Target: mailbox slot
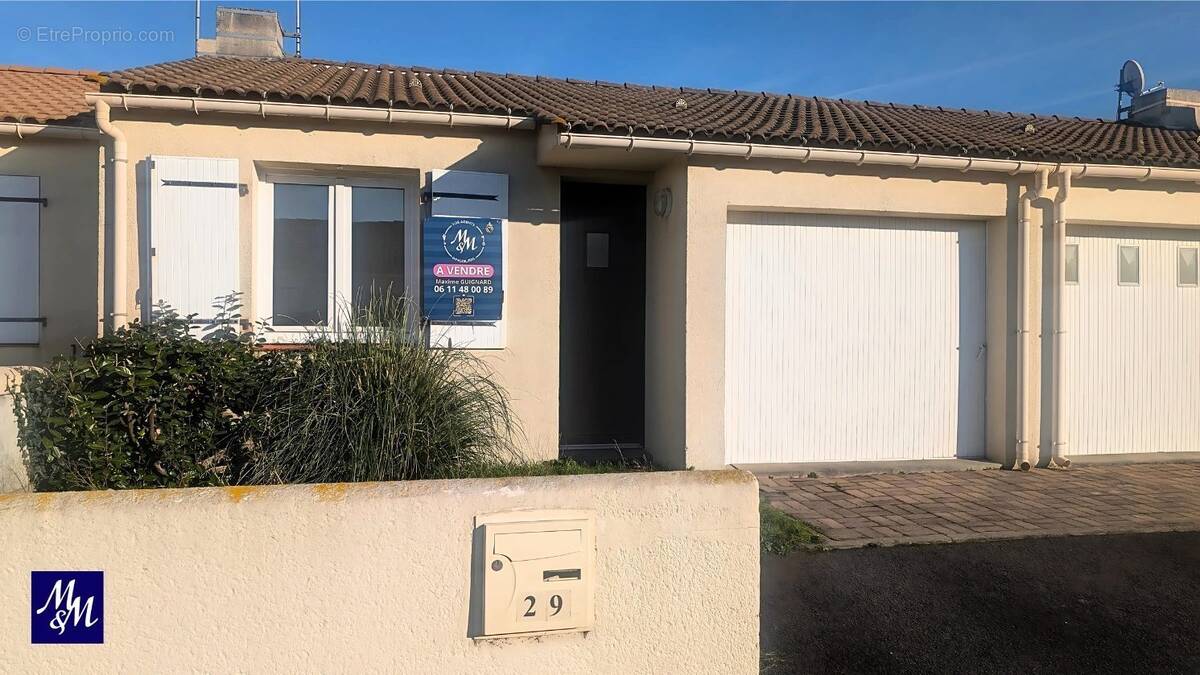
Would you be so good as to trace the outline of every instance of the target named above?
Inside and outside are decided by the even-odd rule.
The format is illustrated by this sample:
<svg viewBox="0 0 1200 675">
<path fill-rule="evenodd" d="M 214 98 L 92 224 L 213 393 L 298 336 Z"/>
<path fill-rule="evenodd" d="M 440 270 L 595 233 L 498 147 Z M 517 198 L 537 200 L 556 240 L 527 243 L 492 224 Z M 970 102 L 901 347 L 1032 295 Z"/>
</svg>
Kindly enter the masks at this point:
<svg viewBox="0 0 1200 675">
<path fill-rule="evenodd" d="M 573 580 L 577 581 L 581 579 L 581 569 L 571 569 L 569 570 L 548 570 L 543 572 L 543 581 L 554 581 Z"/>
</svg>

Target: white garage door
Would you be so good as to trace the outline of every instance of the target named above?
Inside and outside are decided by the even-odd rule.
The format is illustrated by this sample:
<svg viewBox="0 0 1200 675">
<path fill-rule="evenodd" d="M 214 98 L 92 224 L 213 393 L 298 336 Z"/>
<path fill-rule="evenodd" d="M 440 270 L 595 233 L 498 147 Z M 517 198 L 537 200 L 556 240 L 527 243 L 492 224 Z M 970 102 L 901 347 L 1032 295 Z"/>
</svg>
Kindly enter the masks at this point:
<svg viewBox="0 0 1200 675">
<path fill-rule="evenodd" d="M 985 338 L 985 244 L 983 223 L 923 219 L 731 212 L 727 235 L 726 319 L 726 455 L 729 463 L 927 459 L 982 456 L 984 452 Z"/>
<path fill-rule="evenodd" d="M 1200 451 L 1200 289 L 1197 285 L 1197 254 L 1200 249 L 1200 232 L 1189 230 L 1160 230 L 1101 227 L 1072 227 L 1068 233 L 1068 284 L 1065 295 L 1066 420 L 1068 437 L 1067 455 L 1155 452 Z"/>
</svg>

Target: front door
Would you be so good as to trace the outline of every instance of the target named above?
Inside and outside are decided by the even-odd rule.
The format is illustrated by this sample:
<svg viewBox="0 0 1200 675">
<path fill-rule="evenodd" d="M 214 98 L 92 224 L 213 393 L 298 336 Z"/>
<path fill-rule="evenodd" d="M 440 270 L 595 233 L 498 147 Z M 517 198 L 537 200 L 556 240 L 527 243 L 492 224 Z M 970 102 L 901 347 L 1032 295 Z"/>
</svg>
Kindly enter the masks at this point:
<svg viewBox="0 0 1200 675">
<path fill-rule="evenodd" d="M 565 182 L 561 190 L 560 403 L 560 444 L 563 454 L 641 450 L 644 438 L 645 282 L 645 187 L 639 186 L 595 184 Z"/>
</svg>

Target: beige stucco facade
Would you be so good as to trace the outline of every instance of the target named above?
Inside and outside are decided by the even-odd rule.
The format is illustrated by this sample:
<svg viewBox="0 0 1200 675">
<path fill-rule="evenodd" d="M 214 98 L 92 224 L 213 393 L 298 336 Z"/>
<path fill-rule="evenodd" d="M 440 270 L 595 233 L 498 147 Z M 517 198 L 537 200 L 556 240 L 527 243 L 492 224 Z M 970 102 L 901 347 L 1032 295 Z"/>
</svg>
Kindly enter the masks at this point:
<svg viewBox="0 0 1200 675">
<path fill-rule="evenodd" d="M 878 214 L 894 216 L 919 216 L 978 220 L 1005 216 L 1005 184 L 933 179 L 937 176 L 873 169 L 848 171 L 846 167 L 807 166 L 782 162 L 750 162 L 742 161 L 695 162 L 688 170 L 687 232 L 688 362 L 707 364 L 688 373 L 688 445 L 691 464 L 707 466 L 724 461 L 724 371 L 725 300 L 724 281 L 726 231 L 729 211 L 796 211 L 841 214 Z"/>
<path fill-rule="evenodd" d="M 663 189 L 671 190 L 675 204 L 667 218 L 658 218 L 648 204 L 646 241 L 647 247 L 646 338 L 646 443 L 658 462 L 676 469 L 691 465 L 687 443 L 687 354 L 685 345 L 687 320 L 687 203 L 688 187 L 686 162 L 676 161 L 657 172 L 647 191 L 652 195 Z"/>
<path fill-rule="evenodd" d="M 665 472 L 564 477 L 8 495 L 0 496 L 0 603 L 12 610 L 0 614 L 0 672 L 171 672 L 624 673 L 757 673 L 759 669 L 759 529 L 757 481 L 746 472 Z M 595 524 L 594 569 L 589 569 L 595 618 L 590 632 L 480 640 L 469 638 L 483 565 L 473 565 L 477 515 L 565 508 L 592 514 Z M 30 570 L 104 570 L 104 645 L 30 645 Z"/>
<path fill-rule="evenodd" d="M 241 284 L 249 316 L 259 316 L 255 306 L 255 230 L 258 220 L 255 206 L 263 175 L 275 167 L 301 168 L 334 176 L 386 176 L 410 186 L 406 199 L 407 220 L 419 222 L 419 192 L 429 170 L 452 169 L 508 174 L 510 194 L 508 241 L 511 259 L 506 296 L 505 314 L 519 319 L 507 322 L 506 348 L 480 352 L 495 370 L 509 393 L 525 434 L 524 448 L 532 458 L 557 457 L 558 365 L 558 174 L 535 166 L 533 135 L 519 132 L 464 130 L 411 126 L 387 128 L 339 123 L 284 122 L 258 121 L 248 126 L 245 119 L 215 117 L 186 125 L 131 116 L 114 120 L 127 137 L 129 158 L 129 208 L 127 264 L 129 269 L 127 305 L 132 316 L 142 316 L 141 270 L 138 243 L 149 222 L 144 207 L 135 209 L 145 189 L 138 181 L 139 164 L 153 155 L 238 159 L 241 182 L 246 188 L 239 200 Z"/>
<path fill-rule="evenodd" d="M 724 410 L 724 302 L 725 232 L 729 211 L 789 211 L 836 214 L 870 214 L 986 221 L 987 242 L 987 458 L 1010 468 L 1017 465 L 1017 389 L 1021 382 L 1017 368 L 1018 306 L 1016 275 L 1019 196 L 1033 184 L 1032 175 L 1013 177 L 989 173 L 927 172 L 901 169 L 737 160 L 694 160 L 687 170 L 686 276 L 687 318 L 683 348 L 687 364 L 705 364 L 686 368 L 686 433 L 689 465 L 710 466 L 723 462 Z M 1051 341 L 1050 324 L 1051 273 L 1048 250 L 1053 245 L 1050 202 L 1057 192 L 1053 189 L 1030 209 L 1027 294 L 1028 328 L 1025 387 L 1026 425 L 1040 465 L 1051 461 L 1049 394 Z M 1070 224 L 1102 224 L 1129 227 L 1200 227 L 1200 188 L 1187 184 L 1125 181 L 1076 181 L 1068 201 Z"/>
<path fill-rule="evenodd" d="M 0 173 L 39 174 L 51 205 L 44 213 L 42 303 L 48 321 L 43 344 L 36 348 L 0 347 L 0 365 L 38 364 L 93 334 L 113 305 L 104 283 L 114 255 L 124 255 L 128 270 L 126 303 L 133 318 L 145 310 L 139 246 L 148 225 L 142 168 L 150 155 L 236 158 L 239 172 L 240 279 L 249 315 L 258 316 L 255 298 L 259 190 L 266 174 L 281 169 L 349 176 L 386 176 L 409 188 L 408 217 L 419 221 L 418 196 L 430 170 L 455 169 L 505 174 L 509 178 L 508 274 L 505 299 L 506 335 L 503 349 L 481 351 L 510 393 L 525 436 L 522 444 L 530 458 L 557 457 L 559 426 L 560 185 L 564 179 L 647 185 L 646 226 L 646 447 L 660 465 L 671 468 L 724 466 L 725 244 L 730 211 L 774 211 L 827 214 L 895 216 L 982 221 L 986 230 L 986 457 L 1007 466 L 1018 466 L 1018 403 L 1025 401 L 1027 439 L 1042 464 L 1050 459 L 1050 336 L 1051 258 L 1054 185 L 1029 210 L 1025 376 L 1018 372 L 1018 233 L 1021 196 L 1034 184 L 1033 175 L 758 159 L 725 158 L 646 151 L 567 149 L 548 130 L 394 124 L 113 109 L 114 122 L 128 140 L 127 245 L 125 252 L 104 251 L 113 234 L 97 223 L 102 204 L 113 199 L 98 179 L 104 148 L 78 142 L 29 140 L 0 149 Z M 1200 189 L 1191 183 L 1078 178 L 1067 202 L 1068 224 L 1104 224 L 1131 227 L 1200 228 Z M 667 187 L 673 195 L 673 208 L 665 218 L 654 213 L 653 196 Z"/>
<path fill-rule="evenodd" d="M 70 353 L 72 343 L 96 336 L 102 329 L 102 317 L 99 309 L 101 272 L 104 253 L 101 177 L 104 153 L 99 141 L 56 139 L 32 135 L 25 138 L 0 135 L 0 175 L 39 176 L 41 193 L 48 203 L 40 209 L 40 277 L 38 281 L 41 314 L 46 320 L 39 345 L 0 345 L 0 366 L 33 365 L 44 363 L 57 354 Z"/>
</svg>

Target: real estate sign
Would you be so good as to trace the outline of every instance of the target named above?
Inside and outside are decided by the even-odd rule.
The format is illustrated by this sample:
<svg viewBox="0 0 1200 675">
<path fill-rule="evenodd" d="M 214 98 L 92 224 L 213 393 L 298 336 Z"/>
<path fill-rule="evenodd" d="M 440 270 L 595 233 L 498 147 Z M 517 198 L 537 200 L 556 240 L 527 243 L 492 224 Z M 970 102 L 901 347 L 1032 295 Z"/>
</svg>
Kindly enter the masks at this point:
<svg viewBox="0 0 1200 675">
<path fill-rule="evenodd" d="M 427 320 L 445 323 L 497 322 L 501 318 L 503 287 L 503 245 L 502 220 L 498 218 L 430 216 L 423 223 L 422 267 L 423 285 L 423 314 Z"/>
</svg>

